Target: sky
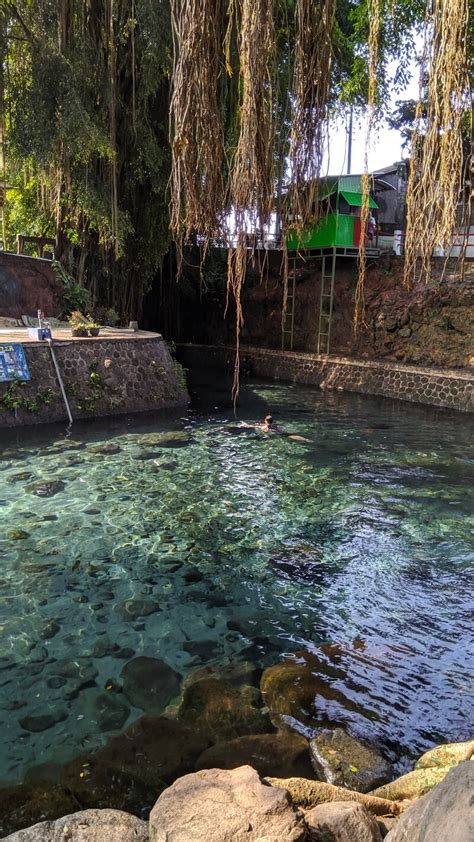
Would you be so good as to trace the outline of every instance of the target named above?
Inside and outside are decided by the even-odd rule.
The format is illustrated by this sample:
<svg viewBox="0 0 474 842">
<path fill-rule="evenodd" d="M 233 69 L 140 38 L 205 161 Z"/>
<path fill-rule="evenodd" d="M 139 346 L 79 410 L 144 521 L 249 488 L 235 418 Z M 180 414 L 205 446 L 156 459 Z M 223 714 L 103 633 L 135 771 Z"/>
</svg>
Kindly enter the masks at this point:
<svg viewBox="0 0 474 842">
<path fill-rule="evenodd" d="M 401 148 L 402 139 L 399 132 L 389 128 L 385 123 L 373 128 L 372 133 L 372 139 L 369 150 L 369 171 L 379 169 L 407 157 L 407 152 Z M 347 129 L 345 120 L 333 124 L 330 133 L 329 154 L 326 159 L 323 169 L 327 168 L 328 173 L 336 175 L 347 171 Z M 353 174 L 362 173 L 364 169 L 366 122 L 354 119 L 351 170 Z M 411 80 L 405 89 L 392 97 L 390 111 L 394 108 L 397 100 L 410 99 L 418 99 L 418 70 L 414 62 L 409 69 L 411 73 Z M 388 68 L 388 73 L 395 72 L 395 61 Z"/>
</svg>

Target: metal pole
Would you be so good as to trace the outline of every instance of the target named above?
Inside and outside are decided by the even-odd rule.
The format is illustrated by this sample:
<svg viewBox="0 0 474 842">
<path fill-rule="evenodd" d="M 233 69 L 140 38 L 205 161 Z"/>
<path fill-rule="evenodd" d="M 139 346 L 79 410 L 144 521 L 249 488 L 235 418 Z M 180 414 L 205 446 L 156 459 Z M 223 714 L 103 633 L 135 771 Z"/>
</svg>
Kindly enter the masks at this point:
<svg viewBox="0 0 474 842">
<path fill-rule="evenodd" d="M 350 106 L 349 113 L 348 139 L 347 169 L 347 174 L 351 174 L 352 149 L 353 137 L 353 108 L 354 107 Z"/>
<path fill-rule="evenodd" d="M 296 291 L 295 287 L 296 279 L 296 256 L 293 260 L 293 267 L 292 290 L 292 299 L 291 322 L 290 347 L 290 350 L 293 350 L 294 332 L 294 326 L 295 304 L 295 295 Z"/>
<path fill-rule="evenodd" d="M 57 377 L 61 392 L 68 416 L 70 426 L 73 422 L 73 419 L 65 391 L 61 375 L 59 369 L 55 354 L 53 349 L 52 340 L 48 339 L 47 341 L 49 345 L 53 362 L 56 372 Z"/>
</svg>

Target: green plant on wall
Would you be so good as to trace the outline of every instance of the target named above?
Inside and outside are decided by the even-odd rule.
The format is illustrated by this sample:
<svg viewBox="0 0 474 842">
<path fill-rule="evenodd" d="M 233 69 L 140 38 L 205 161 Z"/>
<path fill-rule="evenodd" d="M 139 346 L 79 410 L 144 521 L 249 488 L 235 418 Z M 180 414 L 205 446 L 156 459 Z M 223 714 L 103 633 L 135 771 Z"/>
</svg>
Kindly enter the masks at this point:
<svg viewBox="0 0 474 842">
<path fill-rule="evenodd" d="M 41 407 L 49 405 L 54 401 L 56 396 L 53 390 L 49 388 L 37 393 L 32 397 L 22 393 L 25 388 L 27 388 L 27 384 L 21 381 L 13 380 L 0 397 L 0 411 L 15 411 L 22 410 L 33 413 L 38 412 Z"/>
<path fill-rule="evenodd" d="M 179 362 L 175 359 L 173 360 L 177 376 L 179 386 L 180 390 L 185 391 L 187 390 L 187 377 L 186 373 L 187 369 Z"/>
<path fill-rule="evenodd" d="M 110 405 L 110 396 L 113 391 L 104 381 L 98 371 L 98 362 L 96 361 L 90 365 L 87 377 L 84 383 L 75 383 L 69 385 L 67 391 L 70 396 L 74 398 L 76 409 L 80 412 L 92 412 L 96 411 L 100 403 L 108 400 Z"/>
</svg>

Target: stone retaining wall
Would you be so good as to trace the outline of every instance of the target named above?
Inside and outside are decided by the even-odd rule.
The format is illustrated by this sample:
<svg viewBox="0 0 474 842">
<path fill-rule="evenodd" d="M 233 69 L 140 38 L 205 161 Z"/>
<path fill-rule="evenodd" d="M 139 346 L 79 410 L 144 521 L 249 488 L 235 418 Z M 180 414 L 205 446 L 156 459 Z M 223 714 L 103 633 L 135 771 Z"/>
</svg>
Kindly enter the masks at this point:
<svg viewBox="0 0 474 842">
<path fill-rule="evenodd" d="M 171 357 L 168 349 L 160 335 L 150 338 L 124 339 L 78 339 L 54 343 L 54 350 L 74 419 L 133 412 L 148 411 L 181 406 L 187 404 L 188 396 L 181 369 Z M 48 345 L 42 342 L 23 345 L 32 380 L 23 384 L 0 383 L 0 427 L 8 427 L 68 420 Z M 13 402 L 20 403 L 17 409 L 10 408 Z"/>
<path fill-rule="evenodd" d="M 315 385 L 324 389 L 343 390 L 383 396 L 469 412 L 474 412 L 474 374 L 464 370 L 427 368 L 387 362 L 379 362 L 337 357 L 328 357 L 296 352 L 287 352 L 251 347 L 241 347 L 241 370 L 259 376 Z M 211 365 L 227 368 L 234 365 L 234 350 L 229 347 L 182 345 L 180 349 L 180 356 L 185 366 Z"/>
</svg>

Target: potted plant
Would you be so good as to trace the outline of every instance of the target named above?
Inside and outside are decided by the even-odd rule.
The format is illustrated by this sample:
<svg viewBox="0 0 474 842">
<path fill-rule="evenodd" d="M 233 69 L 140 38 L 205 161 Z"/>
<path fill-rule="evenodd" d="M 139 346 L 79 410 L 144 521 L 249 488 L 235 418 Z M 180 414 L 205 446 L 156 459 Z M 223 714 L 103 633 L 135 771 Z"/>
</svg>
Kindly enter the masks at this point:
<svg viewBox="0 0 474 842">
<path fill-rule="evenodd" d="M 80 311 L 76 310 L 71 312 L 70 316 L 68 318 L 68 322 L 71 328 L 72 336 L 79 337 L 86 337 L 88 334 L 87 321 L 85 317 Z"/>
<path fill-rule="evenodd" d="M 98 336 L 100 332 L 100 325 L 94 321 L 93 317 L 89 314 L 87 317 L 87 327 L 88 331 L 91 336 Z"/>
</svg>

